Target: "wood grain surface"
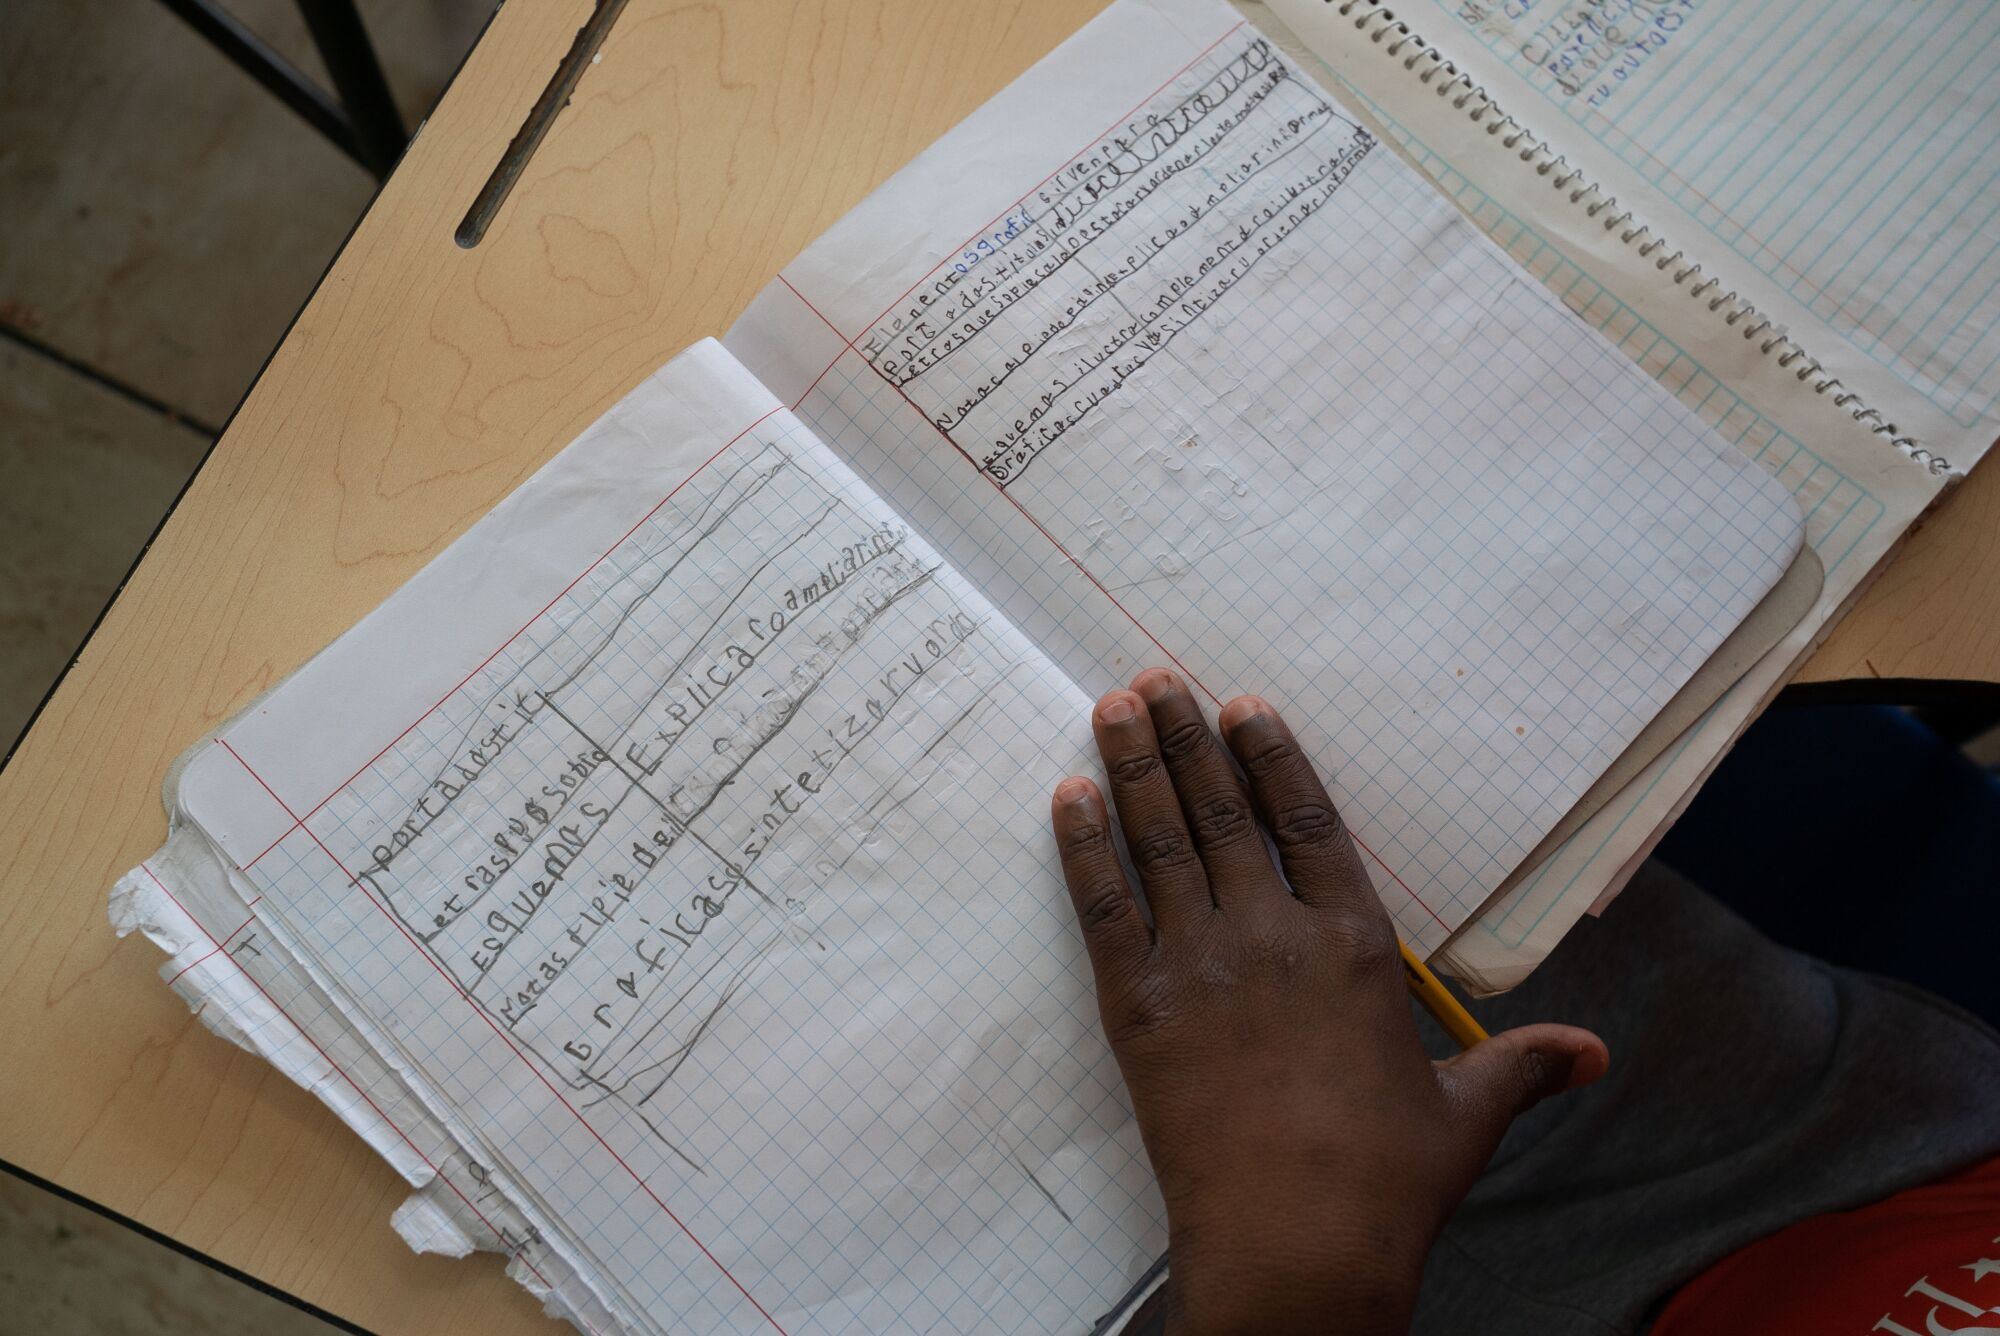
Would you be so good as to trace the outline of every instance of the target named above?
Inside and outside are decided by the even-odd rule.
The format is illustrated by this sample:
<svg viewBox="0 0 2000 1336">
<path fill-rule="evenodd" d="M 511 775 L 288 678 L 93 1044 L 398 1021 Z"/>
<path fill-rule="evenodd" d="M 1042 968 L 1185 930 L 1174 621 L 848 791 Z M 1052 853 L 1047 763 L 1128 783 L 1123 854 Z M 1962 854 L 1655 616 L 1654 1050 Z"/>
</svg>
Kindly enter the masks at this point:
<svg viewBox="0 0 2000 1336">
<path fill-rule="evenodd" d="M 307 1094 L 203 1028 L 159 981 L 155 948 L 110 934 L 105 891 L 165 836 L 158 784 L 172 758 L 366 612 L 654 367 L 699 337 L 721 332 L 774 271 L 874 185 L 1032 63 L 1100 6 L 1071 0 L 1002 0 L 979 6 L 888 0 L 633 1 L 479 248 L 460 250 L 452 232 L 591 8 L 586 0 L 509 0 L 278 351 L 163 532 L 0 780 L 0 1072 L 0 1156 L 373 1330 L 491 1334 L 555 1330 L 494 1262 L 415 1258 L 387 1226 L 403 1184 Z M 2000 478 L 1991 466 L 1944 505 L 1805 673 L 2000 677 L 2000 617 L 1989 594 L 2000 574 Z"/>
<path fill-rule="evenodd" d="M 1795 673 L 1793 681 L 1827 681 L 1876 677 L 2000 682 L 2000 461 L 1989 459 L 1940 499 L 1881 568 L 1877 577 L 1816 653 Z"/>
<path fill-rule="evenodd" d="M 0 1156 L 375 1331 L 509 1333 L 559 1331 L 491 1260 L 416 1258 L 388 1226 L 403 1183 L 321 1106 L 263 1063 L 208 1033 L 155 974 L 162 957 L 148 942 L 113 938 L 104 910 L 108 886 L 165 837 L 158 784 L 172 758 L 370 609 L 653 368 L 700 337 L 720 333 L 780 265 L 881 180 L 1082 24 L 1098 6 L 1058 0 L 961 6 L 898 0 L 632 2 L 480 246 L 462 251 L 452 233 L 591 9 L 586 0 L 509 0 L 293 328 L 146 558 L 0 780 L 0 1090 Z"/>
</svg>

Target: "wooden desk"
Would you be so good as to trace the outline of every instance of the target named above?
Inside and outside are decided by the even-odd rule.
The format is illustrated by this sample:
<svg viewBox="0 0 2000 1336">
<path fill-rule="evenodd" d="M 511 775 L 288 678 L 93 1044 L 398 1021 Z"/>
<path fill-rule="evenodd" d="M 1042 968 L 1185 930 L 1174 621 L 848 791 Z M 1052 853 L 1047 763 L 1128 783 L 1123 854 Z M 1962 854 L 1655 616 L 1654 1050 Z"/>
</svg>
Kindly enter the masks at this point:
<svg viewBox="0 0 2000 1336">
<path fill-rule="evenodd" d="M 1989 459 L 1949 494 L 1917 526 L 1821 648 L 1793 676 L 1796 683 L 1877 677 L 2000 682 L 2000 466 Z"/>
<path fill-rule="evenodd" d="M 0 781 L 0 1072 L 0 1156 L 372 1330 L 510 1333 L 552 1329 L 494 1262 L 415 1258 L 386 1226 L 404 1185 L 308 1095 L 206 1031 L 158 981 L 159 953 L 142 941 L 116 942 L 106 924 L 106 889 L 164 838 L 158 784 L 175 755 L 373 606 L 656 365 L 700 336 L 720 332 L 775 270 L 874 185 L 1066 36 L 1098 7 L 1067 0 L 1011 0 L 975 7 L 892 0 L 733 0 L 729 5 L 634 0 L 480 247 L 461 251 L 452 232 L 590 10 L 588 0 L 510 0 L 288 336 L 140 568 Z M 2000 469 L 1990 466 L 1937 514 L 1803 675 L 2000 676 L 2000 502 Z"/>
</svg>

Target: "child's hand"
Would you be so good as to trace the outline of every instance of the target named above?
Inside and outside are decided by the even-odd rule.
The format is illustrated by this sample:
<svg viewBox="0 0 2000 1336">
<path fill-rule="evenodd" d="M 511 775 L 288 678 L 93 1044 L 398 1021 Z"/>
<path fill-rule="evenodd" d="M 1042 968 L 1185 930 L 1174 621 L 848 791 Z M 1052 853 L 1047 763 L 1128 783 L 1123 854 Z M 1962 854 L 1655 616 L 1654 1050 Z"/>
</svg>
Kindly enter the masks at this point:
<svg viewBox="0 0 2000 1336">
<path fill-rule="evenodd" d="M 1506 1032 L 1445 1063 L 1432 1064 L 1421 1049 L 1406 996 L 1394 929 L 1321 782 L 1273 708 L 1255 696 L 1233 699 L 1220 714 L 1226 754 L 1189 693 L 1172 674 L 1154 669 L 1098 702 L 1093 721 L 1122 831 L 1154 918 L 1149 928 L 1116 855 L 1104 799 L 1089 780 L 1071 777 L 1057 786 L 1052 812 L 1063 865 L 1093 964 L 1103 1022 L 1122 1069 L 1169 1214 L 1169 1329 L 1193 1332 L 1385 1332 L 1406 1330 L 1424 1256 L 1514 1116 L 1550 1094 L 1597 1079 L 1609 1064 L 1602 1041 L 1580 1029 L 1541 1024 Z M 1282 876 L 1267 852 L 1266 829 L 1277 846 Z"/>
</svg>

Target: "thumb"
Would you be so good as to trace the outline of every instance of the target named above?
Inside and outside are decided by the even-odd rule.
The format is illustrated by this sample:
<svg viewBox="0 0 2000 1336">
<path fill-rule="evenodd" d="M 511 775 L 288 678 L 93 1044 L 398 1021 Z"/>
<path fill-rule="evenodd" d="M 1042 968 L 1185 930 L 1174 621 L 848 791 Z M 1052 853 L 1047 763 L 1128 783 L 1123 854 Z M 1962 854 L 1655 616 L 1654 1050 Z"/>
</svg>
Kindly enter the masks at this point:
<svg viewBox="0 0 2000 1336">
<path fill-rule="evenodd" d="M 1534 1024 L 1502 1032 L 1437 1065 L 1437 1075 L 1483 1165 L 1513 1120 L 1547 1097 L 1597 1081 L 1608 1071 L 1609 1053 L 1603 1041 L 1590 1031 L 1566 1025 Z"/>
</svg>

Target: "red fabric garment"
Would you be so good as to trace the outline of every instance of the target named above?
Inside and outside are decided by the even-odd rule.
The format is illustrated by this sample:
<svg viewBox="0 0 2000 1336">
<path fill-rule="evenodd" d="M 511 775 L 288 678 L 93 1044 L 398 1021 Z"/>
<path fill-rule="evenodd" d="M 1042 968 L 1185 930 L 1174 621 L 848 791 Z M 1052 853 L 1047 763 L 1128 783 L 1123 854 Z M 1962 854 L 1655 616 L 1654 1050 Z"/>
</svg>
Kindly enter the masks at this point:
<svg viewBox="0 0 2000 1336">
<path fill-rule="evenodd" d="M 1679 1290 L 1652 1329 L 1652 1336 L 1760 1336 L 1788 1332 L 1895 1336 L 2000 1335 L 2000 1158 L 1936 1183 L 1915 1187 L 1859 1209 L 1807 1218 L 1728 1256 Z"/>
</svg>

